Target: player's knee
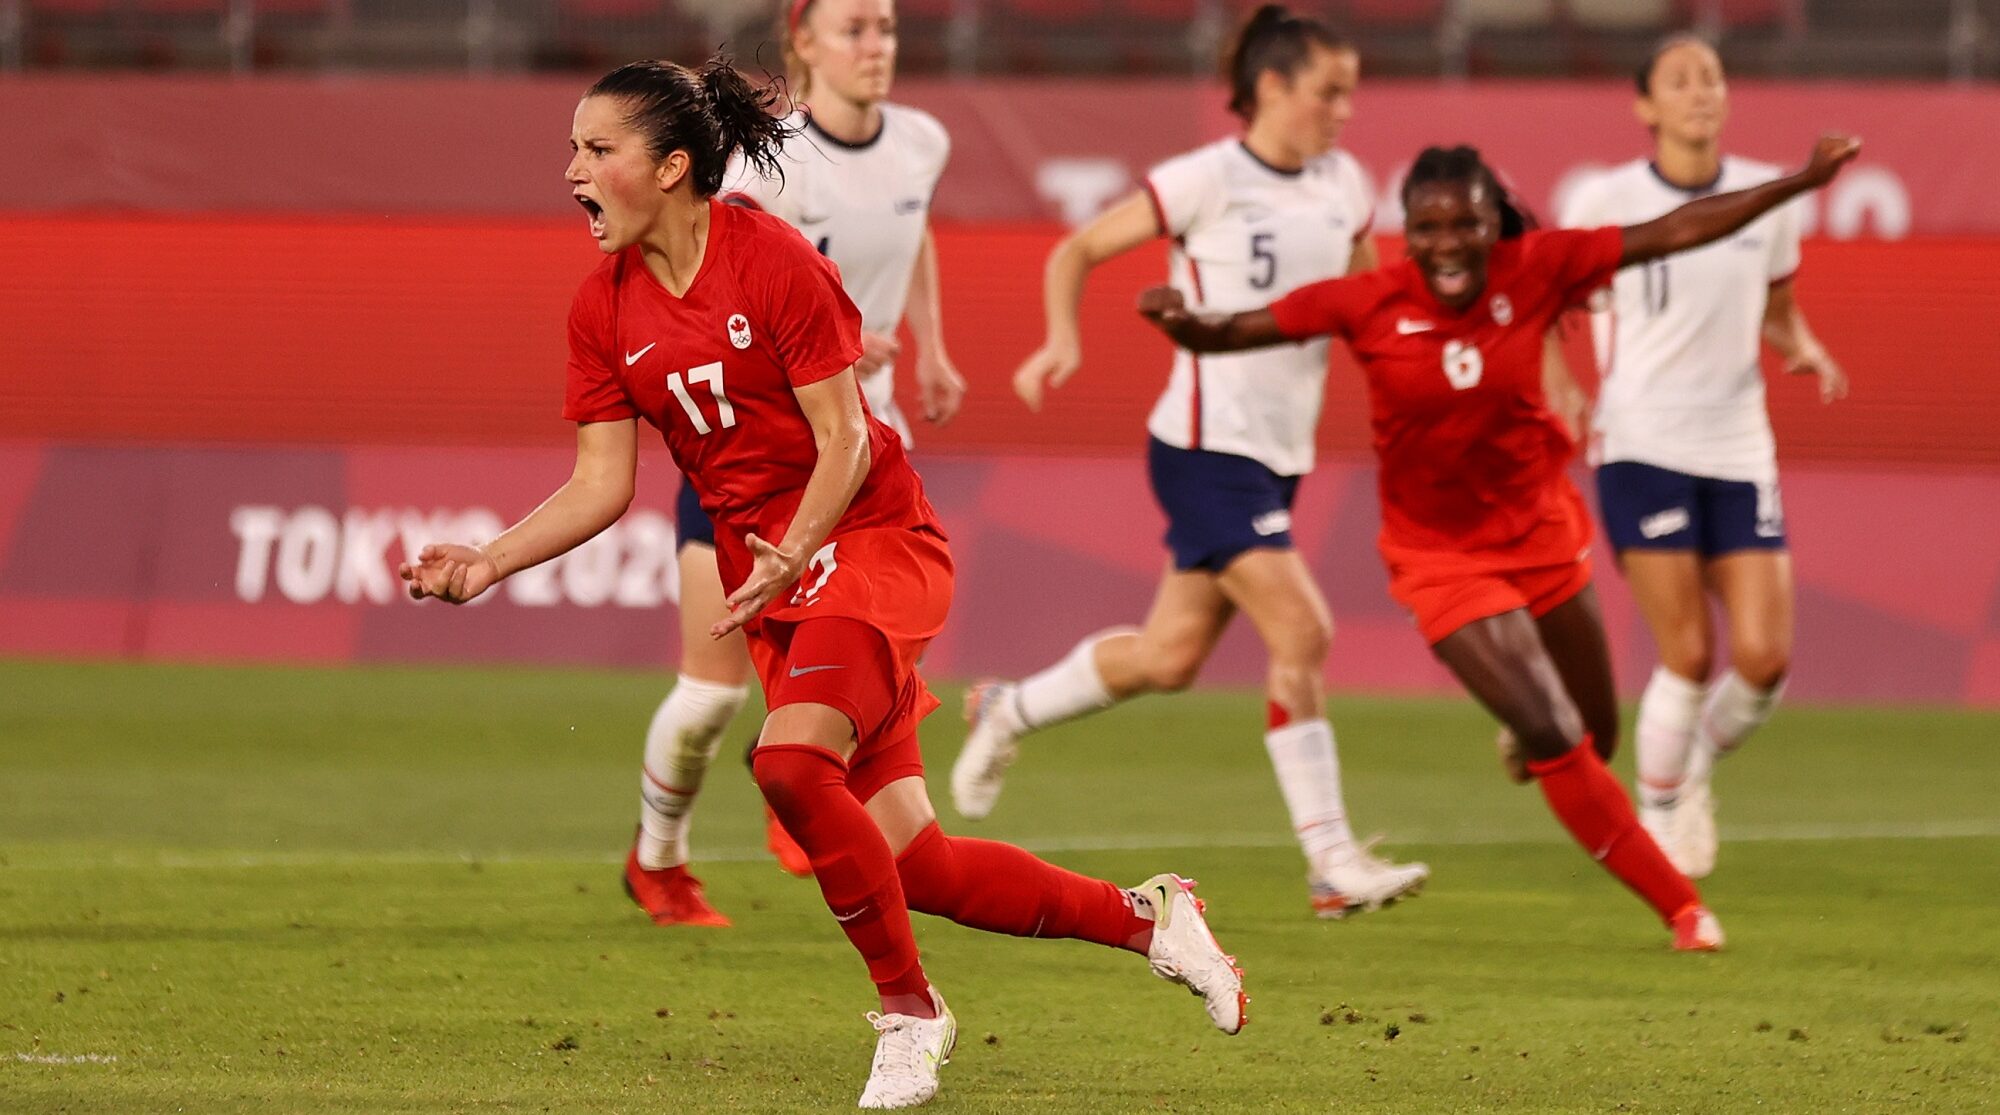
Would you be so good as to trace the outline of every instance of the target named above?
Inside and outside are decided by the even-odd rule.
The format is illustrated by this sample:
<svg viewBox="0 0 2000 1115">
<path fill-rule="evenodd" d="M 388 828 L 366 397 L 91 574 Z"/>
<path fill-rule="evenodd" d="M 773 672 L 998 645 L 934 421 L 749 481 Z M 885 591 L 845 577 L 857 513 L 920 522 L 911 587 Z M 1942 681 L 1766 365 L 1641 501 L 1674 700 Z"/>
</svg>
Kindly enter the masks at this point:
<svg viewBox="0 0 2000 1115">
<path fill-rule="evenodd" d="M 1334 626 L 1329 615 L 1305 613 L 1294 617 L 1275 633 L 1270 649 L 1274 663 L 1280 662 L 1317 672 L 1323 665 L 1330 652 Z"/>
<path fill-rule="evenodd" d="M 845 771 L 836 756 L 822 749 L 793 746 L 759 746 L 753 752 L 750 760 L 753 776 L 767 802 L 781 820 L 787 820 L 805 807 L 817 790 L 840 781 Z"/>
<path fill-rule="evenodd" d="M 1179 642 L 1150 645 L 1146 663 L 1146 676 L 1149 686 L 1156 691 L 1177 692 L 1190 688 L 1198 676 L 1205 656 L 1198 645 Z"/>
<path fill-rule="evenodd" d="M 1790 664 L 1789 648 L 1774 640 L 1742 640 L 1731 648 L 1732 667 L 1747 683 L 1758 689 L 1768 690 L 1780 683 L 1788 673 Z"/>
<path fill-rule="evenodd" d="M 1661 664 L 1680 677 L 1699 680 L 1709 678 L 1713 665 L 1710 641 L 1699 628 L 1692 628 L 1663 634 L 1659 641 L 1659 653 Z"/>
</svg>

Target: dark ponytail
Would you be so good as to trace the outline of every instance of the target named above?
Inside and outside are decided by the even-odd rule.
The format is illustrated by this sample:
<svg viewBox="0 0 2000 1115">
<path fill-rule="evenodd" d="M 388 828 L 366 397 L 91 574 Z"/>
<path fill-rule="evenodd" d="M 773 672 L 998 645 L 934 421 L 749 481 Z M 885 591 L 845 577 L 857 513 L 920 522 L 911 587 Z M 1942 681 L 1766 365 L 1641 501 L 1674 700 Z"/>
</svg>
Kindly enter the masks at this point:
<svg viewBox="0 0 2000 1115">
<path fill-rule="evenodd" d="M 1296 15 L 1280 4 L 1270 3 L 1258 7 L 1240 28 L 1224 59 L 1225 73 L 1231 88 L 1230 110 L 1247 121 L 1253 117 L 1257 106 L 1256 85 L 1263 72 L 1277 72 L 1289 80 L 1305 63 L 1314 45 L 1330 50 L 1352 49 L 1350 40 L 1316 19 Z"/>
<path fill-rule="evenodd" d="M 1539 225 L 1531 210 L 1520 203 L 1474 147 L 1462 145 L 1450 148 L 1431 146 L 1422 151 L 1403 180 L 1400 197 L 1406 210 L 1416 187 L 1432 183 L 1460 183 L 1479 186 L 1490 192 L 1500 217 L 1500 239 L 1514 239 Z"/>
<path fill-rule="evenodd" d="M 749 165 L 768 177 L 779 173 L 778 150 L 795 129 L 770 111 L 782 98 L 775 86 L 755 87 L 720 54 L 709 58 L 698 71 L 672 62 L 653 60 L 630 63 L 615 69 L 593 84 L 585 95 L 615 97 L 625 103 L 624 123 L 644 136 L 654 159 L 663 159 L 674 150 L 686 150 L 692 163 L 690 177 L 697 196 L 710 197 L 719 191 L 731 157 L 740 149 Z"/>
</svg>

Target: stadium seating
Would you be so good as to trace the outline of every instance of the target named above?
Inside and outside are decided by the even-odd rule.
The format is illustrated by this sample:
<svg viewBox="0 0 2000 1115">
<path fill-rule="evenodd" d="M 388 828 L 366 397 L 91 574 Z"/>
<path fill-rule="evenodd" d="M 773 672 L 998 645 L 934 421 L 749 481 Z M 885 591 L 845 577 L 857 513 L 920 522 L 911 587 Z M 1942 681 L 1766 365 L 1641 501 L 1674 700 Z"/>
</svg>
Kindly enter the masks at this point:
<svg viewBox="0 0 2000 1115">
<path fill-rule="evenodd" d="M 151 0 L 0 0 L 0 67 L 296 68 L 316 66 L 387 70 L 591 69 L 638 54 L 700 54 L 750 33 L 768 43 L 777 0 Z M 1664 31 L 1691 27 L 1716 38 L 1731 72 L 1742 76 L 1991 77 L 2000 74 L 2000 0 L 1331 0 L 1298 4 L 1352 32 L 1374 75 L 1584 76 L 1625 73 Z M 1254 8 L 1255 0 L 901 0 L 903 70 L 909 72 L 1209 73 L 1232 25 Z"/>
</svg>

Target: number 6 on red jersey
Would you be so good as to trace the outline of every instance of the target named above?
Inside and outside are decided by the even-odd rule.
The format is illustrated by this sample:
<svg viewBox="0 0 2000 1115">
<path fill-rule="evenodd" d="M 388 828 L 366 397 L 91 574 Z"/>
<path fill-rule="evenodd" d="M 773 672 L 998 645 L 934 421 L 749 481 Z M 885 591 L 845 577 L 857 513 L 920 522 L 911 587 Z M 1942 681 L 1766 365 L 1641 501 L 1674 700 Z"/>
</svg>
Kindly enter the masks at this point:
<svg viewBox="0 0 2000 1115">
<path fill-rule="evenodd" d="M 1477 385 L 1483 376 L 1483 356 L 1475 344 L 1458 340 L 1451 340 L 1444 345 L 1442 353 L 1442 368 L 1447 379 L 1456 390 L 1465 390 Z"/>
</svg>

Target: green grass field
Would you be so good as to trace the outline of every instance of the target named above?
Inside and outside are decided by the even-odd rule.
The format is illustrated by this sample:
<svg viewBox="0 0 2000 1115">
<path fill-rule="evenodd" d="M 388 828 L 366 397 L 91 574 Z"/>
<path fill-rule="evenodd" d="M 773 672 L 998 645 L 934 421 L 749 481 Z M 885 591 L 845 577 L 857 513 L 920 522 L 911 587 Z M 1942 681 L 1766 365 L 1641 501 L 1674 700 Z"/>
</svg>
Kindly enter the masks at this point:
<svg viewBox="0 0 2000 1115">
<path fill-rule="evenodd" d="M 872 989 L 810 884 L 784 876 L 759 853 L 760 807 L 740 765 L 722 763 L 697 816 L 697 850 L 712 899 L 738 922 L 731 931 L 654 928 L 621 894 L 616 869 L 634 820 L 639 736 L 665 681 L 647 674 L 510 670 L 170 668 L 0 663 L 0 1112 L 761 1112 L 850 1109 L 868 1070 Z M 937 1112 L 1838 1112 L 1994 1110 L 2000 1074 L 2000 715 L 1920 710 L 1788 709 L 1717 778 L 1726 846 L 1707 894 L 1732 936 L 1722 956 L 1676 956 L 1645 909 L 1563 840 L 1536 793 L 1501 781 L 1484 717 L 1463 701 L 1339 700 L 1334 709 L 1357 824 L 1434 867 L 1432 889 L 1416 902 L 1341 924 L 1314 921 L 1259 735 L 1261 701 L 1244 692 L 1152 699 L 1034 739 L 996 815 L 977 832 L 1024 842 L 1067 866 L 1129 883 L 1169 868 L 1201 879 L 1218 936 L 1247 967 L 1253 1024 L 1236 1039 L 1214 1034 L 1193 998 L 1152 978 L 1137 958 L 1074 943 L 998 939 L 919 918 L 928 966 L 963 1026 Z M 927 739 L 940 781 L 963 728 L 940 713 Z"/>
</svg>

